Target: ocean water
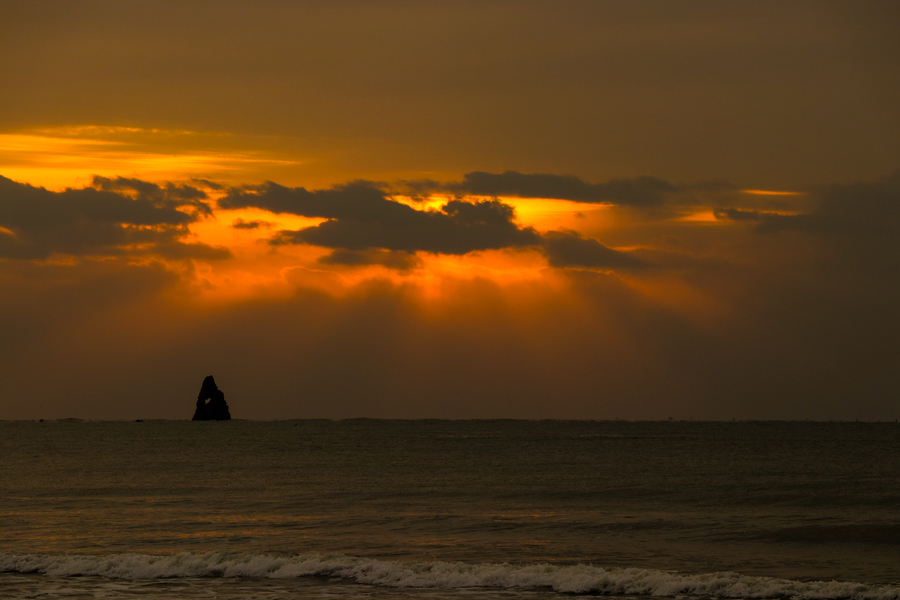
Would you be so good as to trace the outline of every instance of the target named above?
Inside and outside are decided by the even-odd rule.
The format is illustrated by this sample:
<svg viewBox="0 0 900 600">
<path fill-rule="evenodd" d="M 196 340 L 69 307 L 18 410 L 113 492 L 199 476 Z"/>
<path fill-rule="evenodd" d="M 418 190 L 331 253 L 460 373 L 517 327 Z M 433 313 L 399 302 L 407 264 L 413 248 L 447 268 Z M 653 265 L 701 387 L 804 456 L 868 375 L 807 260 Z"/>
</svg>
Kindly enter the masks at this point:
<svg viewBox="0 0 900 600">
<path fill-rule="evenodd" d="M 895 423 L 344 420 L 192 422 L 184 421 L 100 422 L 62 421 L 0 423 L 0 598 L 58 598 L 558 598 L 572 594 L 599 594 L 619 597 L 718 598 L 900 599 L 900 425 Z"/>
</svg>

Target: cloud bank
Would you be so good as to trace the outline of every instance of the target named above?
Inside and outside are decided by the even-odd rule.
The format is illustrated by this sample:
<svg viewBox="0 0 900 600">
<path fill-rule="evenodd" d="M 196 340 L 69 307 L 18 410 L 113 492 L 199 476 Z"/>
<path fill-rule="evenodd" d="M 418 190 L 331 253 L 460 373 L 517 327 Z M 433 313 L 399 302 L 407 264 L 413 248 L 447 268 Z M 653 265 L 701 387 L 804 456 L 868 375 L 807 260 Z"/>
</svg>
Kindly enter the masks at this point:
<svg viewBox="0 0 900 600">
<path fill-rule="evenodd" d="M 900 354 L 899 187 L 896 175 L 881 180 L 811 189 L 812 200 L 763 211 L 741 196 L 689 210 L 717 217 L 704 220 L 663 219 L 621 203 L 579 220 L 583 228 L 542 230 L 518 220 L 510 200 L 458 197 L 420 211 L 373 184 L 358 182 L 322 191 L 265 184 L 235 188 L 150 183 L 132 179 L 97 179 L 91 188 L 54 192 L 0 179 L 0 328 L 0 385 L 9 401 L 0 407 L 2 418 L 190 418 L 198 373 L 223 379 L 237 418 L 327 417 L 730 418 L 894 419 L 900 383 L 895 360 Z M 214 294 L 236 283 L 243 264 L 256 276 L 271 261 L 287 286 L 278 294 L 256 294 L 228 302 Z M 226 235 L 258 240 L 232 253 L 193 236 L 190 229 L 218 221 Z M 324 220 L 308 227 L 283 227 L 284 215 Z M 242 263 L 247 248 L 257 248 L 260 263 Z"/>
<path fill-rule="evenodd" d="M 574 231 L 540 233 L 532 227 L 517 224 L 514 207 L 497 200 L 447 201 L 437 210 L 417 210 L 392 198 L 373 184 L 360 182 L 327 190 L 310 191 L 303 188 L 288 188 L 270 182 L 255 188 L 232 190 L 219 201 L 219 206 L 227 209 L 258 208 L 277 213 L 329 219 L 321 224 L 299 230 L 281 230 L 270 240 L 273 245 L 306 244 L 339 250 L 322 261 L 331 264 L 377 264 L 406 270 L 414 263 L 401 255 L 419 252 L 453 255 L 462 255 L 480 251 L 532 247 L 543 251 L 552 267 L 581 267 L 592 268 L 641 266 L 641 261 L 605 246 L 596 240 L 584 239 Z"/>
<path fill-rule="evenodd" d="M 175 259 L 198 258 L 207 260 L 224 259 L 231 255 L 228 249 L 181 241 L 188 235 L 188 225 L 211 211 L 203 192 L 195 188 L 169 184 L 165 187 L 137 180 L 119 178 L 114 180 L 98 177 L 94 179 L 94 187 L 53 192 L 0 177 L 0 258 L 43 259 L 56 254 L 72 256 L 104 256 L 155 255 Z"/>
<path fill-rule="evenodd" d="M 605 183 L 591 184 L 571 175 L 537 174 L 525 174 L 510 170 L 499 174 L 475 171 L 464 175 L 463 181 L 450 183 L 444 186 L 446 190 L 456 193 L 480 196 L 511 196 L 527 198 L 549 198 L 591 203 L 606 202 L 622 205 L 637 206 L 655 206 L 662 203 L 666 194 L 678 191 L 679 187 L 659 178 L 646 176 L 627 179 L 616 179 Z"/>
</svg>

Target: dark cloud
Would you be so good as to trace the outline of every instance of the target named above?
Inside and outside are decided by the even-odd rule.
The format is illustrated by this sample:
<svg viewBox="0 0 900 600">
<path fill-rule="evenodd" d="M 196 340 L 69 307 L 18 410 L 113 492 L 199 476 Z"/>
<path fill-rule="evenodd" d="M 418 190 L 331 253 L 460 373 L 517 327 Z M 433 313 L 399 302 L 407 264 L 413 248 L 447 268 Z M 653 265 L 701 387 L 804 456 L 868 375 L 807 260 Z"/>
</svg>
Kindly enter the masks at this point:
<svg viewBox="0 0 900 600">
<path fill-rule="evenodd" d="M 417 211 L 399 204 L 410 211 L 397 212 L 396 219 L 329 220 L 316 226 L 293 232 L 284 231 L 274 240 L 278 243 L 304 243 L 326 247 L 359 250 L 371 248 L 411 252 L 419 251 L 460 255 L 475 251 L 537 245 L 541 238 L 533 228 L 522 228 L 513 222 L 514 210 L 510 206 L 497 201 L 471 203 L 453 200 L 447 203 L 438 211 Z"/>
<path fill-rule="evenodd" d="M 198 213 L 207 213 L 208 207 L 200 200 L 202 192 L 189 187 L 169 185 L 162 187 L 137 180 L 94 178 L 95 188 L 70 189 L 60 192 L 53 192 L 0 177 L 0 226 L 7 231 L 0 230 L 0 257 L 23 259 L 42 259 L 54 254 L 104 256 L 141 255 L 152 254 L 173 258 L 224 258 L 231 255 L 228 250 L 197 243 L 185 244 L 179 240 L 188 234 L 187 225 L 198 218 Z M 184 206 L 193 207 L 192 215 L 178 209 Z M 137 197 L 126 195 L 122 191 L 133 191 Z"/>
<path fill-rule="evenodd" d="M 525 174 L 514 171 L 508 171 L 498 174 L 475 171 L 464 175 L 463 181 L 446 185 L 446 189 L 455 193 L 485 196 L 512 196 L 530 198 L 548 198 L 569 200 L 577 202 L 607 202 L 617 204 L 635 206 L 654 206 L 662 204 L 665 194 L 679 191 L 679 187 L 658 178 L 646 176 L 624 179 L 615 179 L 605 183 L 592 184 L 570 175 L 536 174 Z"/>
<path fill-rule="evenodd" d="M 221 184 L 207 179 L 199 178 L 192 178 L 191 181 L 197 183 L 206 188 L 214 190 L 221 190 L 224 186 Z"/>
<path fill-rule="evenodd" d="M 730 208 L 715 210 L 715 216 L 719 219 L 726 219 L 739 221 L 754 221 L 758 223 L 757 230 L 761 232 L 796 231 L 854 237 L 893 237 L 900 234 L 900 173 L 872 183 L 860 183 L 832 186 L 822 190 L 816 207 L 811 213 L 783 214 L 753 210 Z"/>
<path fill-rule="evenodd" d="M 619 268 L 629 268 L 646 266 L 644 262 L 626 253 L 614 250 L 593 239 L 581 237 L 577 232 L 561 230 L 546 233 L 543 237 L 543 249 L 550 265 L 554 267 L 580 267 L 588 269 Z"/>
<path fill-rule="evenodd" d="M 421 266 L 422 262 L 413 252 L 374 249 L 360 250 L 342 250 L 337 250 L 319 259 L 322 264 L 353 266 L 379 265 L 400 271 L 408 271 Z"/>
<path fill-rule="evenodd" d="M 774 214 L 755 210 L 733 208 L 715 209 L 714 214 L 717 219 L 721 220 L 750 221 L 758 222 L 763 220 L 767 214 Z"/>
<path fill-rule="evenodd" d="M 139 226 L 183 226 L 193 221 L 197 218 L 176 209 L 182 203 L 159 202 L 144 196 L 135 199 L 116 193 L 89 188 L 79 189 L 68 189 L 62 192 L 53 192 L 25 184 L 21 184 L 0 176 L 0 224 L 9 228 L 35 228 L 73 223 L 82 220 L 99 223 L 121 223 Z"/>
<path fill-rule="evenodd" d="M 308 244 L 337 249 L 352 250 L 380 249 L 404 252 L 419 251 L 460 255 L 475 251 L 539 245 L 542 238 L 535 230 L 518 226 L 514 221 L 515 213 L 512 207 L 497 200 L 472 203 L 456 200 L 448 202 L 437 211 L 420 211 L 388 198 L 382 191 L 361 182 L 328 190 L 310 191 L 303 188 L 286 188 L 270 182 L 253 190 L 233 190 L 218 203 L 223 208 L 260 208 L 274 212 L 330 219 L 319 225 L 296 231 L 280 231 L 272 240 L 273 244 Z"/>
<path fill-rule="evenodd" d="M 314 218 L 340 219 L 370 222 L 376 221 L 411 222 L 417 218 L 414 209 L 390 199 L 379 189 L 372 184 L 357 182 L 324 190 L 309 191 L 304 188 L 290 188 L 281 186 L 272 182 L 267 182 L 259 186 L 233 189 L 218 201 L 219 207 L 227 209 L 259 208 L 275 213 L 285 213 Z"/>
<path fill-rule="evenodd" d="M 437 191 L 445 191 L 446 186 L 438 181 L 430 179 L 421 179 L 419 180 L 402 180 L 396 183 L 396 187 L 413 200 L 419 202 L 425 201 L 431 194 Z"/>
<path fill-rule="evenodd" d="M 191 186 L 166 183 L 164 187 L 154 183 L 132 178 L 125 178 L 119 177 L 112 179 L 94 175 L 92 179 L 92 184 L 96 189 L 107 191 L 122 192 L 129 195 L 132 191 L 138 200 L 149 202 L 157 206 L 174 208 L 178 207 L 189 206 L 206 215 L 213 213 L 210 206 L 202 200 L 208 199 L 206 193 L 199 189 Z"/>
<path fill-rule="evenodd" d="M 232 227 L 236 229 L 256 229 L 262 227 L 266 227 L 271 225 L 269 222 L 257 220 L 253 221 L 245 221 L 242 219 L 237 219 L 232 223 Z"/>
</svg>

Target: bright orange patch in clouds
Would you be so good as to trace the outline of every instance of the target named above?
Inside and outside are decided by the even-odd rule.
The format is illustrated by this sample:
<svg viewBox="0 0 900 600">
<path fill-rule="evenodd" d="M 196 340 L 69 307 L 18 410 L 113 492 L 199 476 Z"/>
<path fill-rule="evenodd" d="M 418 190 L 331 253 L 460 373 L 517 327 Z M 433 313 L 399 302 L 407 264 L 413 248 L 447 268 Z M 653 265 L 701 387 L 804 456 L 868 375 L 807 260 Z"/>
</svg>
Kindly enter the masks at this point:
<svg viewBox="0 0 900 600">
<path fill-rule="evenodd" d="M 476 252 L 461 256 L 418 253 L 419 265 L 403 272 L 378 265 L 364 266 L 333 265 L 320 262 L 332 250 L 304 245 L 271 245 L 268 241 L 278 230 L 296 230 L 315 225 L 325 220 L 286 214 L 275 214 L 259 209 L 219 210 L 213 215 L 190 225 L 192 241 L 227 247 L 233 254 L 233 259 L 211 262 L 195 261 L 194 278 L 200 297 L 212 302 L 231 301 L 246 298 L 288 296 L 297 288 L 313 288 L 335 296 L 342 296 L 366 281 L 381 280 L 414 289 L 423 297 L 435 299 L 443 295 L 461 282 L 482 279 L 504 285 L 545 280 L 549 270 L 542 255 L 532 250 L 505 250 Z M 446 198 L 434 198 L 415 206 L 421 210 L 429 210 L 446 202 Z"/>
<path fill-rule="evenodd" d="M 578 231 L 584 227 L 584 221 L 587 216 L 601 216 L 610 209 L 610 205 L 599 203 L 585 203 L 551 198 L 487 197 L 470 196 L 465 199 L 472 201 L 486 201 L 495 199 L 514 208 L 518 222 L 522 225 L 534 227 L 541 231 L 564 228 Z M 435 194 L 423 200 L 415 200 L 406 196 L 391 196 L 394 200 L 408 205 L 418 210 L 439 210 L 442 206 L 456 197 L 439 194 Z"/>
<path fill-rule="evenodd" d="M 716 218 L 713 210 L 701 210 L 675 219 L 677 221 L 700 223 L 714 223 L 721 224 L 726 222 Z"/>
<path fill-rule="evenodd" d="M 258 209 L 242 209 L 238 210 L 218 210 L 212 215 L 190 225 L 192 239 L 186 241 L 200 242 L 214 246 L 224 246 L 232 252 L 233 258 L 227 260 L 207 262 L 195 261 L 195 278 L 202 297 L 211 300 L 232 300 L 260 296 L 277 296 L 289 294 L 293 290 L 286 277 L 286 272 L 300 264 L 313 263 L 328 251 L 323 249 L 304 246 L 272 246 L 267 241 L 276 231 L 284 229 L 299 229 L 315 225 L 325 219 L 313 219 L 291 215 L 277 215 Z"/>
<path fill-rule="evenodd" d="M 762 190 L 755 189 L 740 190 L 743 193 L 755 195 L 787 196 L 795 196 L 804 195 L 804 192 L 788 191 Z"/>
<path fill-rule="evenodd" d="M 234 259 L 197 264 L 196 274 L 201 296 L 211 301 L 224 301 L 257 296 L 281 296 L 292 293 L 297 287 L 314 288 L 340 297 L 364 282 L 382 280 L 416 290 L 424 297 L 433 299 L 443 296 L 463 282 L 481 279 L 503 285 L 540 282 L 548 282 L 554 270 L 548 268 L 545 257 L 537 251 L 516 249 L 474 252 L 463 256 L 417 253 L 418 265 L 408 270 L 394 270 L 379 265 L 361 266 L 332 265 L 319 261 L 332 250 L 302 245 L 272 245 L 267 241 L 279 230 L 296 230 L 315 225 L 325 220 L 273 213 L 258 209 L 225 210 L 217 209 L 215 215 L 192 224 L 190 228 L 195 241 L 230 248 Z M 602 216 L 609 206 L 550 199 L 526 199 L 509 197 L 498 200 L 514 206 L 519 224 L 543 231 L 560 228 L 576 230 L 583 224 L 586 213 Z M 438 210 L 453 197 L 435 194 L 421 201 L 400 195 L 392 198 L 417 210 Z M 488 198 L 468 198 L 474 202 Z"/>
<path fill-rule="evenodd" d="M 563 228 L 579 231 L 585 226 L 584 220 L 589 216 L 603 218 L 604 214 L 610 209 L 610 205 L 598 203 L 584 203 L 555 199 L 502 197 L 500 200 L 513 206 L 516 210 L 519 221 L 526 225 L 530 225 L 541 231 Z"/>
</svg>

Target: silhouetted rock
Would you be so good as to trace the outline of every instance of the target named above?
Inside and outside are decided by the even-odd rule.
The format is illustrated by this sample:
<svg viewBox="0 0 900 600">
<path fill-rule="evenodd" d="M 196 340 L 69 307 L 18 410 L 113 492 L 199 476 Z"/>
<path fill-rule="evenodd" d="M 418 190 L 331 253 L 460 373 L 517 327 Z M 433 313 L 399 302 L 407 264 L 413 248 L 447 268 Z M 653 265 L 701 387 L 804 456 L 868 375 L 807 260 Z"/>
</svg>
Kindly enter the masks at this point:
<svg viewBox="0 0 900 600">
<path fill-rule="evenodd" d="M 230 420 L 231 418 L 227 403 L 225 402 L 224 395 L 217 387 L 213 377 L 210 375 L 204 379 L 198 398 L 195 411 L 192 420 Z"/>
</svg>

